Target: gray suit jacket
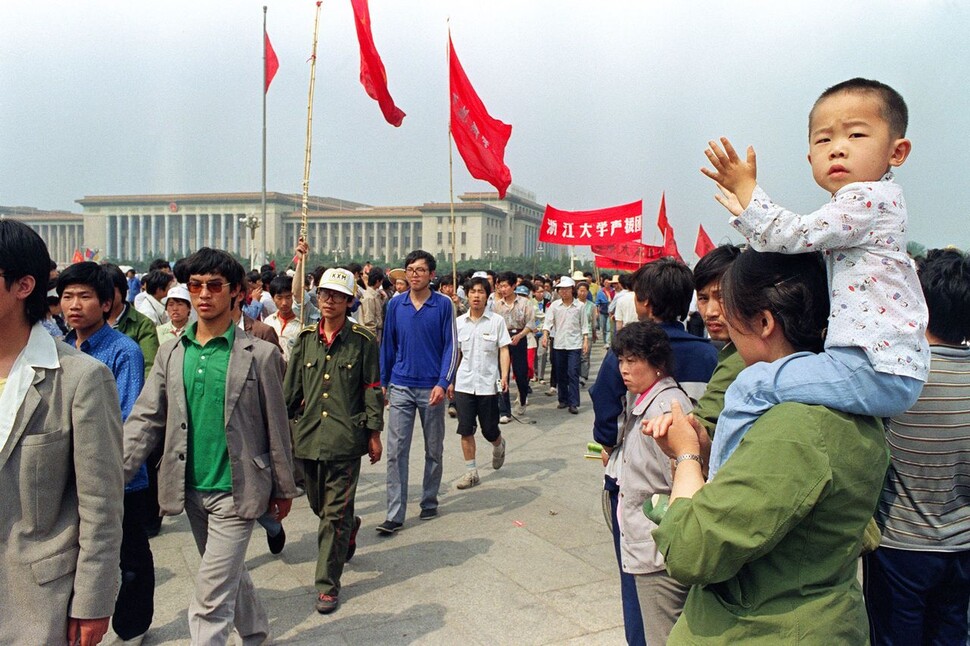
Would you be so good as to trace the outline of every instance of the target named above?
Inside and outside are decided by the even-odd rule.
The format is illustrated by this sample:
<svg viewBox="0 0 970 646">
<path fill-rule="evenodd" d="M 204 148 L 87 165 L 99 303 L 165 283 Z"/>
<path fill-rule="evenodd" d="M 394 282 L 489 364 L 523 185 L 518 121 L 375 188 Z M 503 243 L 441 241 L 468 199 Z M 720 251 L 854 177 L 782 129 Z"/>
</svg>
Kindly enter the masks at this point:
<svg viewBox="0 0 970 646">
<path fill-rule="evenodd" d="M 0 644 L 65 644 L 68 617 L 97 618 L 112 615 L 120 583 L 119 554 L 122 531 L 123 496 L 121 415 L 115 381 L 107 366 L 58 341 L 56 345 L 60 368 L 38 369 L 17 415 L 9 438 L 0 456 Z"/>
<path fill-rule="evenodd" d="M 297 496 L 293 473 L 291 441 L 282 390 L 283 359 L 277 348 L 237 329 L 228 367 L 224 413 L 227 443 L 232 476 L 232 494 L 237 516 L 253 520 L 266 512 L 270 498 L 293 498 Z M 132 477 L 158 442 L 164 439 L 164 447 L 158 474 L 158 502 L 163 515 L 177 515 L 184 510 L 188 432 L 188 414 L 183 376 L 185 346 L 180 338 L 161 345 L 148 379 L 124 427 L 124 464 L 126 481 Z"/>
</svg>

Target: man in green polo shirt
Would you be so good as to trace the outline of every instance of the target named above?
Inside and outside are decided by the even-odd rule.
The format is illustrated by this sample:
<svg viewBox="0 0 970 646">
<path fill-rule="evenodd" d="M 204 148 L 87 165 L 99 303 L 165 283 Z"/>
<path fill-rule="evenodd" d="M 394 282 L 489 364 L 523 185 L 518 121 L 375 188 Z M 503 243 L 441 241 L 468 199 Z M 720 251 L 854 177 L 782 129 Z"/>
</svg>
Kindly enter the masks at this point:
<svg viewBox="0 0 970 646">
<path fill-rule="evenodd" d="M 161 346 L 151 374 L 125 426 L 125 475 L 133 474 L 156 444 L 164 442 L 159 471 L 159 505 L 163 515 L 177 515 L 184 509 L 202 557 L 187 615 L 192 644 L 225 645 L 233 626 L 246 644 L 263 644 L 268 638 L 269 622 L 245 567 L 245 553 L 256 518 L 269 511 L 282 521 L 297 493 L 292 474 L 291 444 L 282 390 L 283 360 L 277 348 L 236 328 L 230 312 L 240 294 L 244 273 L 242 266 L 225 251 L 202 248 L 185 260 L 179 279 L 186 282 L 198 319 L 180 339 Z"/>
</svg>

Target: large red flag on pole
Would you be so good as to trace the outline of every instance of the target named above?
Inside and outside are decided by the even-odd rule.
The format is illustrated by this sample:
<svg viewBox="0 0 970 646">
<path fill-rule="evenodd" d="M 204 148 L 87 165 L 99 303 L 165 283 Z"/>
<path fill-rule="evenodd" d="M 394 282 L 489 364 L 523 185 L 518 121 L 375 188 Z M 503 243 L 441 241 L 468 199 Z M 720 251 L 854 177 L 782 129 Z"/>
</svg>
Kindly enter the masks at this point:
<svg viewBox="0 0 970 646">
<path fill-rule="evenodd" d="M 264 62 L 265 66 L 264 73 L 264 93 L 266 93 L 279 68 L 279 62 L 276 54 L 272 46 L 267 32 L 264 27 Z"/>
<path fill-rule="evenodd" d="M 706 254 L 715 249 L 715 246 L 701 224 L 699 228 L 694 250 L 696 255 L 700 258 L 704 257 Z"/>
<path fill-rule="evenodd" d="M 396 106 L 389 92 L 386 74 L 384 66 L 374 44 L 367 0 L 351 0 L 355 21 L 360 50 L 360 81 L 368 96 L 377 101 L 386 121 L 395 127 L 399 127 L 406 115 L 403 111 Z"/>
<path fill-rule="evenodd" d="M 657 225 L 663 235 L 663 256 L 670 256 L 681 259 L 674 237 L 674 232 L 669 223 L 666 212 L 665 193 L 662 193 L 661 201 L 658 216 Z"/>
<path fill-rule="evenodd" d="M 449 34 L 451 114 L 450 127 L 457 148 L 472 176 L 490 183 L 498 190 L 500 199 L 504 199 L 506 191 L 511 182 L 511 172 L 504 162 L 504 151 L 512 130 L 511 126 L 490 116 L 481 100 L 473 88 L 458 59 Z"/>
</svg>

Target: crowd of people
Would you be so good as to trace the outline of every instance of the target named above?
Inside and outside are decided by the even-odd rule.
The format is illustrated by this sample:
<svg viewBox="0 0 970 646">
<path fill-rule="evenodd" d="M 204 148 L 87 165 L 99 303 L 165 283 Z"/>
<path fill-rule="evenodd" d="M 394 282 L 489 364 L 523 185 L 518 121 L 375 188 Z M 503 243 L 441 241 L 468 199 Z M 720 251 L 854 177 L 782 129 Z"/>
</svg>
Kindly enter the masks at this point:
<svg viewBox="0 0 970 646">
<path fill-rule="evenodd" d="M 233 629 L 245 645 L 269 641 L 269 621 L 245 564 L 246 548 L 258 523 L 273 555 L 286 548 L 285 520 L 295 498 L 304 495 L 318 520 L 314 607 L 322 615 L 339 609 L 344 566 L 355 556 L 362 520 L 354 511 L 362 458 L 386 463 L 386 517 L 374 530 L 388 538 L 406 528 L 410 453 L 416 417 L 420 420 L 425 454 L 418 517 L 426 522 L 438 517 L 447 416 L 455 417 L 465 469 L 454 485 L 462 491 L 480 485 L 475 434 L 479 430 L 491 447 L 491 469 L 502 469 L 509 446 L 501 426 L 526 415 L 535 397 L 554 397 L 567 422 L 589 400 L 604 467 L 603 494 L 615 553 L 625 635 L 629 644 L 721 643 L 964 644 L 970 595 L 970 433 L 970 258 L 956 250 L 933 250 L 914 261 L 905 251 L 906 206 L 890 171 L 909 154 L 905 103 L 894 90 L 878 82 L 854 79 L 825 90 L 809 113 L 810 160 L 816 182 L 834 197 L 818 211 L 802 217 L 777 206 L 758 185 L 754 150 L 741 157 L 726 138 L 709 144 L 707 170 L 747 247 L 721 245 L 689 267 L 677 258 L 661 258 L 630 274 L 533 276 L 504 271 L 439 272 L 434 255 L 415 249 L 398 270 L 351 263 L 297 275 L 268 266 L 249 273 L 226 251 L 204 247 L 172 264 L 156 259 L 145 274 L 108 264 L 79 262 L 57 272 L 39 235 L 17 220 L 0 220 L 0 487 L 5 511 L 0 522 L 0 643 L 96 645 L 111 628 L 121 640 L 138 640 L 151 628 L 155 582 L 151 542 L 164 517 L 186 513 L 200 560 L 187 610 L 192 644 L 224 644 Z M 598 343 L 606 350 L 598 369 L 591 370 L 591 349 Z"/>
</svg>

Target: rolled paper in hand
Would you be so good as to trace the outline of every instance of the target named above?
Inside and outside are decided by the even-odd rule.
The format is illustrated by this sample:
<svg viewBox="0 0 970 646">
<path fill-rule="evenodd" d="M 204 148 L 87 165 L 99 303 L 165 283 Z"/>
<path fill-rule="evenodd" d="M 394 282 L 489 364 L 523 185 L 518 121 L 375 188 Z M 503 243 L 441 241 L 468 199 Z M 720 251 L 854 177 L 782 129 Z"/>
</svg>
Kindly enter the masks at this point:
<svg viewBox="0 0 970 646">
<path fill-rule="evenodd" d="M 587 445 L 587 450 L 592 453 L 598 453 L 602 451 L 603 447 L 599 443 L 593 442 L 589 442 Z"/>
<path fill-rule="evenodd" d="M 654 494 L 644 501 L 642 508 L 644 515 L 653 522 L 659 526 L 669 506 L 669 496 L 665 494 Z"/>
</svg>

